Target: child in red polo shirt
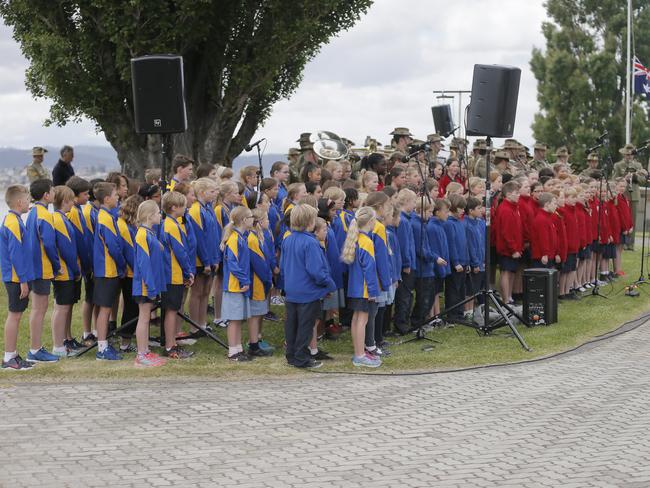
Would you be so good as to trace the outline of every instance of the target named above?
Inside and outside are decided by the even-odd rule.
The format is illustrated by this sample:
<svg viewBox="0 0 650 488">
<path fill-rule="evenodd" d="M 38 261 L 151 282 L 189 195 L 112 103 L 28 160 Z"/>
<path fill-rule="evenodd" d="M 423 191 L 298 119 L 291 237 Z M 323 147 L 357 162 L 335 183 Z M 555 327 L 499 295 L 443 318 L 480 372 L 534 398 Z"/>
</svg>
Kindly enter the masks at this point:
<svg viewBox="0 0 650 488">
<path fill-rule="evenodd" d="M 627 183 L 623 177 L 616 180 L 615 192 L 616 196 L 615 201 L 620 223 L 621 231 L 620 242 L 616 249 L 616 273 L 621 276 L 624 275 L 621 264 L 621 257 L 624 245 L 630 243 L 631 239 L 633 224 L 633 219 L 631 211 L 630 203 L 626 195 Z"/>
<path fill-rule="evenodd" d="M 580 240 L 578 256 L 577 281 L 579 285 L 578 291 L 583 292 L 590 287 L 589 282 L 588 270 L 591 262 L 591 251 L 590 247 L 591 241 L 591 222 L 589 213 L 585 201 L 587 194 L 583 186 L 578 185 L 576 188 L 577 192 L 576 215 L 578 226 L 579 240 Z"/>
<path fill-rule="evenodd" d="M 560 273 L 560 295 L 564 295 L 568 299 L 581 299 L 576 290 L 577 286 L 577 262 L 580 243 L 580 239 L 578 223 L 576 212 L 577 191 L 572 187 L 568 187 L 564 192 L 565 198 L 565 203 L 562 207 L 558 208 L 558 212 L 563 219 L 566 236 L 567 255 Z"/>
<path fill-rule="evenodd" d="M 538 196 L 537 201 L 540 207 L 533 221 L 533 227 L 535 231 L 531 236 L 531 248 L 532 266 L 535 268 L 552 268 L 555 263 L 560 263 L 560 258 L 558 251 L 557 231 L 552 216 L 555 212 L 557 208 L 557 198 L 551 193 L 545 192 Z"/>
<path fill-rule="evenodd" d="M 500 273 L 500 286 L 502 299 L 507 303 L 513 303 L 512 294 L 515 276 L 523 251 L 524 244 L 523 237 L 523 227 L 518 205 L 520 185 L 514 181 L 510 181 L 502 186 L 503 199 L 496 212 L 496 224 L 495 232 L 496 248 Z"/>
</svg>

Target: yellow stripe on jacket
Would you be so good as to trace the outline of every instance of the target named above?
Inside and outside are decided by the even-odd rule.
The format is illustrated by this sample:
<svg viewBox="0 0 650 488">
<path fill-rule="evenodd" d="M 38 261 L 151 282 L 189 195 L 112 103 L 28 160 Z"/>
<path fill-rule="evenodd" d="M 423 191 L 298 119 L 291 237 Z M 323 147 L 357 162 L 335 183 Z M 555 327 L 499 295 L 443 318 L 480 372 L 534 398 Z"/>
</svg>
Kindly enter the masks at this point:
<svg viewBox="0 0 650 488">
<path fill-rule="evenodd" d="M 176 285 L 181 285 L 184 283 L 183 276 L 183 271 L 173 250 L 173 248 L 170 249 L 171 261 L 171 284 Z M 179 226 L 175 223 L 176 221 L 169 216 L 164 223 L 164 231 L 174 239 L 182 246 L 183 244 Z"/>
<path fill-rule="evenodd" d="M 8 213 L 6 218 L 4 222 L 4 226 L 10 231 L 18 242 L 22 244 L 22 238 L 21 236 L 20 225 L 18 221 L 19 217 L 12 213 Z M 13 263 L 11 263 L 12 275 L 11 281 L 14 283 L 19 283 L 20 281 L 15 270 Z"/>
<path fill-rule="evenodd" d="M 41 261 L 42 265 L 42 279 L 54 279 L 53 267 L 46 253 L 42 240 L 40 240 Z M 38 219 L 46 222 L 50 224 L 54 229 L 53 215 L 42 205 L 36 205 Z"/>
</svg>

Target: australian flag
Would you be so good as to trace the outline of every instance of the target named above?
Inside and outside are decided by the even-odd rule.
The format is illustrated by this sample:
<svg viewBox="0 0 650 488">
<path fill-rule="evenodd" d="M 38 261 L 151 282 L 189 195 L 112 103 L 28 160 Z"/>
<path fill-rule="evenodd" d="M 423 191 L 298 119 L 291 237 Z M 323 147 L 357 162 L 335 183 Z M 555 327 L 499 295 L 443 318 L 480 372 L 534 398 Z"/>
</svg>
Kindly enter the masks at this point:
<svg viewBox="0 0 650 488">
<path fill-rule="evenodd" d="M 647 100 L 650 100 L 650 70 L 641 63 L 636 56 L 634 59 L 634 93 L 639 94 L 643 94 Z"/>
</svg>

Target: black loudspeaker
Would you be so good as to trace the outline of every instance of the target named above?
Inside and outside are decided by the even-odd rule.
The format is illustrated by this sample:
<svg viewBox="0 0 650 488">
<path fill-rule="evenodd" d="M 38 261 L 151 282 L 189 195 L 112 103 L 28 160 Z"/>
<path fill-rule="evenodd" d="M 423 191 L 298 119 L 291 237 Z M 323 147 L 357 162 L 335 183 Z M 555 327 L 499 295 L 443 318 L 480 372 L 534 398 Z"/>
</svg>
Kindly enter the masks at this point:
<svg viewBox="0 0 650 488">
<path fill-rule="evenodd" d="M 474 70 L 470 105 L 467 120 L 466 134 L 476 136 L 486 136 L 502 138 L 513 136 L 521 72 L 520 68 L 494 65 L 475 65 Z"/>
<path fill-rule="evenodd" d="M 523 275 L 523 317 L 528 326 L 539 325 L 547 325 L 558 322 L 558 304 L 559 274 L 556 269 L 536 268 L 525 269 Z"/>
<path fill-rule="evenodd" d="M 448 105 L 440 105 L 431 107 L 436 133 L 444 137 L 448 137 L 454 131 L 451 106 L 447 104 Z"/>
<path fill-rule="evenodd" d="M 183 57 L 174 55 L 151 55 L 131 59 L 131 68 L 136 132 L 142 134 L 164 134 L 184 132 L 187 128 L 187 119 L 184 94 Z"/>
</svg>

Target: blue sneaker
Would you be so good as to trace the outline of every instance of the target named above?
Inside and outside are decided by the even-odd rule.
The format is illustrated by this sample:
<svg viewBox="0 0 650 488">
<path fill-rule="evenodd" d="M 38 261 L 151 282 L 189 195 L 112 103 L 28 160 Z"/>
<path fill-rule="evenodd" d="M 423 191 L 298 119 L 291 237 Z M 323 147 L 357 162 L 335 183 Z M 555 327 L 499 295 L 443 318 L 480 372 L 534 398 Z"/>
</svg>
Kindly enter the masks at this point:
<svg viewBox="0 0 650 488">
<path fill-rule="evenodd" d="M 44 347 L 42 347 L 34 354 L 30 351 L 27 355 L 27 361 L 32 362 L 55 362 L 59 360 L 59 357 L 46 351 Z"/>
<path fill-rule="evenodd" d="M 382 365 L 382 361 L 377 357 L 366 354 L 360 357 L 353 356 L 352 360 L 352 364 L 357 367 L 363 367 L 376 368 Z"/>
<path fill-rule="evenodd" d="M 272 352 L 276 349 L 267 342 L 263 340 L 260 340 L 258 343 L 260 349 L 261 349 L 264 351 L 268 351 Z"/>
<path fill-rule="evenodd" d="M 122 355 L 117 352 L 110 344 L 103 352 L 96 352 L 96 360 L 109 360 L 107 361 L 123 360 Z"/>
</svg>

